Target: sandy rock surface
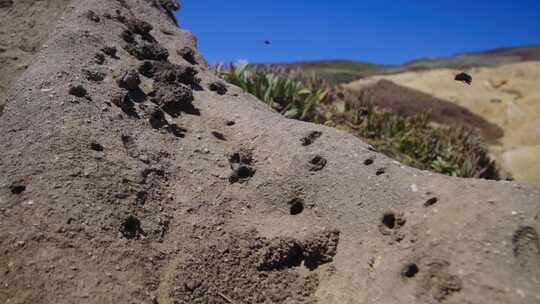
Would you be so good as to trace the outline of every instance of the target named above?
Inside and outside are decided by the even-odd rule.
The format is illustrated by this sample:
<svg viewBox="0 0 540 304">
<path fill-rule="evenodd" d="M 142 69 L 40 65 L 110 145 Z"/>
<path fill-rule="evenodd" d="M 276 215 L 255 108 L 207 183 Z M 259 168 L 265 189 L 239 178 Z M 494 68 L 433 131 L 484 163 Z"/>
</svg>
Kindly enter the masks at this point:
<svg viewBox="0 0 540 304">
<path fill-rule="evenodd" d="M 221 83 L 209 70 L 195 48 L 195 38 L 187 31 L 177 28 L 166 9 L 170 1 L 132 0 L 73 0 L 33 62 L 11 87 L 4 114 L 0 119 L 0 287 L 0 303 L 440 303 L 540 303 L 540 186 L 534 183 L 504 182 L 452 178 L 408 168 L 376 152 L 354 136 L 322 126 L 285 119 L 237 87 Z"/>
<path fill-rule="evenodd" d="M 68 0 L 46 1 L 24 0 L 0 0 L 0 109 L 0 116 L 5 103 L 5 99 L 8 89 L 11 85 L 26 69 L 31 64 L 34 57 L 44 44 L 49 34 L 53 29 L 70 1 Z"/>
</svg>

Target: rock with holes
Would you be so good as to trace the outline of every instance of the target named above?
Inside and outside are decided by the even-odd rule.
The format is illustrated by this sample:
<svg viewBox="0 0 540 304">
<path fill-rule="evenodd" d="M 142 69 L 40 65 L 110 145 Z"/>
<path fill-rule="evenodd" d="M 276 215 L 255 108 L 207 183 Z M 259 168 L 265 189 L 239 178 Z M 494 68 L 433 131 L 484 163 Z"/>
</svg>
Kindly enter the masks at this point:
<svg viewBox="0 0 540 304">
<path fill-rule="evenodd" d="M 96 69 L 84 69 L 83 68 L 82 73 L 87 80 L 94 82 L 100 82 L 104 80 L 106 76 L 106 74 L 104 70 L 99 68 L 94 68 Z"/>
<path fill-rule="evenodd" d="M 118 85 L 123 88 L 130 90 L 134 90 L 138 89 L 138 88 L 141 83 L 141 82 L 138 71 L 136 70 L 133 69 L 126 71 L 122 77 L 118 80 Z"/>
<path fill-rule="evenodd" d="M 150 32 L 153 28 L 153 26 L 147 22 L 139 19 L 133 18 L 134 19 L 130 19 L 126 20 L 125 24 L 127 27 L 128 32 L 132 35 L 137 34 L 135 35 L 139 35 L 145 40 L 152 42 L 156 40 L 150 35 Z"/>
<path fill-rule="evenodd" d="M 153 27 L 147 22 L 137 19 L 129 19 L 124 22 L 128 28 L 121 33 L 122 38 L 126 43 L 124 49 L 139 60 L 149 60 L 166 61 L 169 56 L 168 50 L 158 43 L 150 33 Z"/>
<path fill-rule="evenodd" d="M 159 0 L 159 1 L 163 8 L 167 10 L 168 11 L 175 11 L 179 9 L 180 7 L 180 6 L 177 0 Z"/>
<path fill-rule="evenodd" d="M 160 84 L 157 88 L 155 95 L 152 99 L 163 111 L 167 113 L 173 117 L 178 117 L 182 111 L 192 107 L 193 96 L 192 91 L 189 87 L 180 84 L 174 85 Z"/>
<path fill-rule="evenodd" d="M 196 76 L 198 72 L 193 68 L 189 66 L 174 64 L 167 62 L 146 61 L 141 64 L 139 68 L 139 72 L 146 77 L 151 78 L 158 82 L 173 84 L 178 83 L 193 86 L 198 86 L 200 80 Z"/>
<path fill-rule="evenodd" d="M 101 47 L 101 51 L 105 54 L 113 58 L 114 58 L 118 59 L 117 55 L 117 51 L 116 47 L 112 46 L 107 46 L 102 48 Z"/>
<path fill-rule="evenodd" d="M 455 303 L 538 303 L 540 186 L 535 182 L 493 181 L 449 177 L 401 165 L 376 151 L 353 133 L 282 117 L 250 94 L 240 94 L 241 89 L 227 84 L 228 94 L 210 91 L 209 84 L 217 79 L 196 49 L 196 40 L 187 29 L 177 28 L 160 0 L 39 0 L 12 0 L 9 9 L 0 10 L 0 107 L 4 108 L 0 120 L 0 303 L 186 303 L 195 304 L 266 303 L 271 304 L 316 303 L 446 304 Z M 166 90 L 189 99 L 185 86 L 195 97 L 179 117 L 155 98 L 168 99 Z M 141 83 L 137 89 L 119 88 L 115 81 L 128 69 L 137 69 Z M 98 23 L 88 19 L 85 13 L 91 9 L 101 18 Z M 70 83 L 80 83 L 84 90 L 76 89 L 68 93 Z M 83 70 L 105 72 L 104 79 Z M 376 177 L 377 168 L 386 168 L 386 173 Z M 173 110 L 181 99 L 171 98 Z M 393 215 L 384 217 L 385 210 L 393 210 Z M 533 62 L 523 62 L 520 67 L 530 67 Z M 419 185 L 417 191 L 411 191 L 411 184 Z"/>
<path fill-rule="evenodd" d="M 192 48 L 188 47 L 183 47 L 177 51 L 180 56 L 185 60 L 191 64 L 195 65 L 199 64 L 198 63 L 196 59 L 196 54 L 194 50 Z"/>
<path fill-rule="evenodd" d="M 129 94 L 118 93 L 114 95 L 113 94 L 112 100 L 111 100 L 113 104 L 120 108 L 128 117 L 137 119 L 141 118 L 141 115 L 134 101 L 131 99 Z"/>
<path fill-rule="evenodd" d="M 165 116 L 164 112 L 160 109 L 155 109 L 151 114 L 149 121 L 150 125 L 155 129 L 160 129 L 164 127 L 169 125 L 169 123 Z"/>
<path fill-rule="evenodd" d="M 140 60 L 155 60 L 162 61 L 167 60 L 169 54 L 167 49 L 157 43 L 153 43 L 145 41 L 140 41 L 134 40 L 134 42 L 126 45 L 125 47 L 126 51 L 135 57 Z"/>
<path fill-rule="evenodd" d="M 220 81 L 214 81 L 209 84 L 209 88 L 210 90 L 215 92 L 220 95 L 225 95 L 223 94 L 227 93 L 227 87 L 224 82 Z"/>
</svg>

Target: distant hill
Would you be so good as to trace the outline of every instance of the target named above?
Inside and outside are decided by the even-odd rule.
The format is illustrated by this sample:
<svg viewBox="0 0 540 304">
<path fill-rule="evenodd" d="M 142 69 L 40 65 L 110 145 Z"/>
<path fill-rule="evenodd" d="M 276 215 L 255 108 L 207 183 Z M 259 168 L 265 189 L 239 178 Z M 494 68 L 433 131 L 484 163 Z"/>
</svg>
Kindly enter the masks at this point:
<svg viewBox="0 0 540 304">
<path fill-rule="evenodd" d="M 347 83 L 360 78 L 368 71 L 393 67 L 389 65 L 380 65 L 363 61 L 345 60 L 341 60 L 327 60 L 305 61 L 273 64 L 271 65 L 280 66 L 291 69 L 299 69 L 309 73 L 313 73 L 319 77 L 335 83 Z"/>
<path fill-rule="evenodd" d="M 425 58 L 411 61 L 399 66 L 400 73 L 404 68 L 406 71 L 415 70 L 421 70 L 443 68 L 464 69 L 474 67 L 492 67 L 504 64 L 521 62 L 526 61 L 536 61 L 540 60 L 540 45 L 532 45 L 530 46 L 524 46 L 508 48 L 501 48 L 485 50 L 486 51 L 460 53 L 452 56 L 446 57 Z"/>
<path fill-rule="evenodd" d="M 422 58 L 404 63 L 400 65 L 382 65 L 362 61 L 346 60 L 332 60 L 304 61 L 285 63 L 272 64 L 272 65 L 295 69 L 297 68 L 316 75 L 328 81 L 335 83 L 347 83 L 365 77 L 377 75 L 393 74 L 411 71 L 429 70 L 442 68 L 463 69 L 474 67 L 493 67 L 505 64 L 527 61 L 540 61 L 540 45 L 530 45 L 517 47 L 490 49 L 485 51 L 460 53 L 452 56 L 444 57 Z"/>
</svg>

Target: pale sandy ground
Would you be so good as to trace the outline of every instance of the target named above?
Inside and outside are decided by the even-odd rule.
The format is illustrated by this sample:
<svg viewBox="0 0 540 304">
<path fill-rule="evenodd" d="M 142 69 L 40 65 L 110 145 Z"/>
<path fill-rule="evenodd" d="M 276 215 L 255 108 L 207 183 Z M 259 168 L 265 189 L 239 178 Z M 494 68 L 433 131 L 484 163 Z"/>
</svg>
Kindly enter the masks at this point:
<svg viewBox="0 0 540 304">
<path fill-rule="evenodd" d="M 475 113 L 504 128 L 505 134 L 500 140 L 500 144 L 490 146 L 491 151 L 504 169 L 512 174 L 517 180 L 540 180 L 540 62 L 523 62 L 491 68 L 472 68 L 465 71 L 473 76 L 473 82 L 471 86 L 453 80 L 455 73 L 462 72 L 450 69 L 443 69 L 419 72 L 410 72 L 393 75 L 376 76 L 372 78 L 356 81 L 345 86 L 353 89 L 357 89 L 378 79 L 387 79 L 401 85 L 416 89 L 463 106 Z"/>
</svg>

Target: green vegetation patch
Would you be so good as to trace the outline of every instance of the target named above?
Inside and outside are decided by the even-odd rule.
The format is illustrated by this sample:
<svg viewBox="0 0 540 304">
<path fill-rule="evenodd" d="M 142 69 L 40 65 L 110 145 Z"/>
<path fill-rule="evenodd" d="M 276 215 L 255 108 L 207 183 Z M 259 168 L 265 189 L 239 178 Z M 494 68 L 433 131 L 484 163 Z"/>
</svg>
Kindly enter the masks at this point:
<svg viewBox="0 0 540 304">
<path fill-rule="evenodd" d="M 215 71 L 220 77 L 252 94 L 288 118 L 297 119 L 326 125 L 347 131 L 365 140 L 381 152 L 407 165 L 453 176 L 492 179 L 500 179 L 500 173 L 494 161 L 489 157 L 487 148 L 483 142 L 472 130 L 462 127 L 435 124 L 431 121 L 429 111 L 406 117 L 380 109 L 368 102 L 355 100 L 348 100 L 327 82 L 312 76 L 307 76 L 298 70 L 289 70 L 282 67 L 252 67 L 244 61 L 234 65 L 216 67 Z"/>
</svg>

